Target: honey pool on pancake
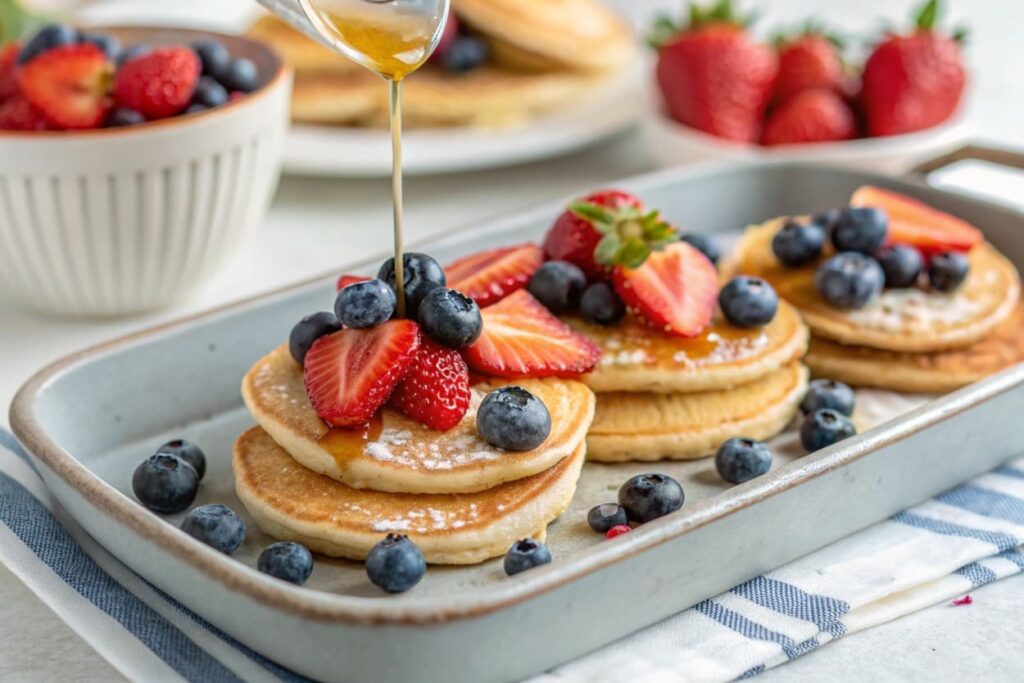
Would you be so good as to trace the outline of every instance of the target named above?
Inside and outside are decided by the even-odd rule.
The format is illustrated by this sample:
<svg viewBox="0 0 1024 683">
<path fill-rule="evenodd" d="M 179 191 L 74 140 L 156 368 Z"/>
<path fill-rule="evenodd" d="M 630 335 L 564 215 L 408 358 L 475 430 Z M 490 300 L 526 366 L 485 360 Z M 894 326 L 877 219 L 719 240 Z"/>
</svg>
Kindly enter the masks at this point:
<svg viewBox="0 0 1024 683">
<path fill-rule="evenodd" d="M 722 323 L 715 323 L 702 331 L 698 336 L 689 339 L 665 334 L 634 324 L 624 324 L 606 333 L 599 342 L 605 352 L 602 365 L 627 364 L 652 364 L 661 366 L 678 365 L 701 365 L 713 362 L 720 363 L 740 360 L 758 351 L 768 342 L 768 334 L 762 329 L 745 329 Z"/>
</svg>

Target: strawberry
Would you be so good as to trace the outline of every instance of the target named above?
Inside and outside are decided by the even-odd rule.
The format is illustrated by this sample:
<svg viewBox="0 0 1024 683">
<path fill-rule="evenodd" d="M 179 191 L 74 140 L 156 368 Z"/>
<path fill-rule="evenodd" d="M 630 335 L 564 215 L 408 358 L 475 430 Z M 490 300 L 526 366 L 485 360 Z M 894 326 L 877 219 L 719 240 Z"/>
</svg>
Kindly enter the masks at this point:
<svg viewBox="0 0 1024 683">
<path fill-rule="evenodd" d="M 448 288 L 457 290 L 474 299 L 481 308 L 495 303 L 513 292 L 526 286 L 543 261 L 543 251 L 535 244 L 523 244 L 516 246 L 496 249 L 471 255 L 456 261 L 445 268 Z"/>
<path fill-rule="evenodd" d="M 89 129 L 101 126 L 111 106 L 109 90 L 113 67 L 101 49 L 94 44 L 83 43 L 61 46 L 48 50 L 21 67 L 17 76 L 19 88 L 29 102 L 38 108 L 51 126 L 66 129 Z"/>
<path fill-rule="evenodd" d="M 33 105 L 23 95 L 17 95 L 0 104 L 0 130 L 13 130 L 34 131 L 47 130 L 49 126 L 41 111 Z"/>
<path fill-rule="evenodd" d="M 193 50 L 184 46 L 170 46 L 157 49 L 128 61 L 122 66 L 117 75 L 114 87 L 114 95 L 118 105 L 136 110 L 150 120 L 170 117 L 183 111 L 189 105 L 201 72 L 201 62 Z"/>
<path fill-rule="evenodd" d="M 336 286 L 337 292 L 351 284 L 369 280 L 370 278 L 364 276 L 360 276 L 344 274 L 339 277 Z"/>
<path fill-rule="evenodd" d="M 610 281 L 612 264 L 623 248 L 632 259 L 644 257 L 650 250 L 660 248 L 675 238 L 675 230 L 659 220 L 657 212 L 644 214 L 640 200 L 631 194 L 616 189 L 596 192 L 573 204 L 558 218 L 546 236 L 543 247 L 547 260 L 564 260 L 580 267 L 590 282 Z"/>
<path fill-rule="evenodd" d="M 779 61 L 779 72 L 775 87 L 774 99 L 781 104 L 800 91 L 814 89 L 822 89 L 842 92 L 844 85 L 844 72 L 839 50 L 841 46 L 836 39 L 825 35 L 811 24 L 801 34 L 779 40 L 777 44 Z"/>
<path fill-rule="evenodd" d="M 12 43 L 0 48 L 0 104 L 16 95 L 19 91 L 16 75 L 16 61 L 20 51 L 20 46 L 16 43 Z"/>
<path fill-rule="evenodd" d="M 885 209 L 889 218 L 888 242 L 912 245 L 928 256 L 950 250 L 966 252 L 983 241 L 983 234 L 972 225 L 950 214 L 940 211 L 907 196 L 872 186 L 862 186 L 852 194 L 850 206 L 864 206 Z"/>
<path fill-rule="evenodd" d="M 481 311 L 484 323 L 482 336 L 463 353 L 471 369 L 486 375 L 505 377 L 571 377 L 587 372 L 593 368 L 601 357 L 601 350 L 593 342 L 572 330 L 548 311 L 544 306 L 525 290 L 519 290 L 496 304 Z"/>
<path fill-rule="evenodd" d="M 661 33 L 656 75 L 668 113 L 680 123 L 722 138 L 744 142 L 754 142 L 759 138 L 762 119 L 771 96 L 778 69 L 778 60 L 774 50 L 753 40 L 745 30 L 744 21 L 735 16 L 730 0 L 720 0 L 710 8 L 700 8 L 691 4 L 689 25 L 681 30 L 670 28 L 670 20 L 660 19 Z"/>
<path fill-rule="evenodd" d="M 365 424 L 387 402 L 395 388 L 406 376 L 416 356 L 420 343 L 419 326 L 414 322 L 402 319 L 390 321 L 382 325 L 366 329 L 345 329 L 318 339 L 306 355 L 304 367 L 304 380 L 307 393 L 316 412 L 325 422 L 334 427 L 355 427 Z"/>
<path fill-rule="evenodd" d="M 914 32 L 904 35 L 889 34 L 873 51 L 865 64 L 863 76 L 863 101 L 867 132 L 871 136 L 893 135 L 926 129 L 947 120 L 958 108 L 966 78 L 959 41 L 963 38 L 963 31 L 958 31 L 952 36 L 944 35 L 935 29 L 939 0 L 930 0 L 918 15 Z"/>
<path fill-rule="evenodd" d="M 424 336 L 408 375 L 398 386 L 391 398 L 391 403 L 405 415 L 433 429 L 445 431 L 457 426 L 467 412 L 471 400 L 469 373 L 466 363 L 458 351 L 443 346 Z"/>
<path fill-rule="evenodd" d="M 687 243 L 681 241 L 669 245 L 664 251 L 653 253 L 639 268 L 616 267 L 613 280 L 615 290 L 632 314 L 648 325 L 680 337 L 694 337 L 707 327 L 713 315 L 717 300 L 717 272 L 714 265 L 698 250 Z"/>
<path fill-rule="evenodd" d="M 832 90 L 817 89 L 798 92 L 779 106 L 770 116 L 765 125 L 761 143 L 769 146 L 774 145 L 837 141 L 852 139 L 857 135 L 856 119 L 851 109 L 841 97 Z"/>
</svg>

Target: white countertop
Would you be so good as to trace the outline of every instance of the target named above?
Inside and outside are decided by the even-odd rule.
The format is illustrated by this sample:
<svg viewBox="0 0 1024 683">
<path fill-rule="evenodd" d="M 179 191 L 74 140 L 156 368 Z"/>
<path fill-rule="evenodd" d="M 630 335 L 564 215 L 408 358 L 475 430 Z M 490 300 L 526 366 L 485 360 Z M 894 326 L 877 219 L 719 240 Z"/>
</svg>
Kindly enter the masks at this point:
<svg viewBox="0 0 1024 683">
<path fill-rule="evenodd" d="M 39 317 L 0 301 L 0 406 L 8 405 L 17 387 L 36 369 L 64 354 L 153 324 L 278 287 L 320 273 L 337 271 L 338 264 L 390 248 L 390 199 L 388 182 L 285 178 L 268 219 L 241 255 L 198 295 L 167 311 L 129 320 L 79 321 Z M 976 591 L 974 606 L 956 608 L 937 606 L 886 625 L 848 637 L 762 676 L 762 680 L 873 681 L 983 678 L 993 681 L 1019 680 L 1024 669 L 1024 633 L 1018 623 L 1024 608 L 1024 579 L 1019 576 Z M 535 202 L 590 189 L 620 177 L 649 170 L 653 165 L 637 134 L 628 133 L 599 148 L 551 162 L 450 176 L 407 179 L 407 223 L 410 242 Z M 992 0 L 951 0 L 972 25 L 970 59 L 976 75 L 968 119 L 989 139 L 1024 149 L 1024 83 L 1019 74 L 1018 26 L 1024 25 L 1024 4 Z M 0 568 L 0 681 L 117 680 L 120 676 L 6 571 Z M 837 9 L 827 0 L 779 0 L 757 3 L 769 25 L 795 25 L 807 14 L 866 31 L 877 25 L 872 19 L 883 14 L 897 20 L 911 3 L 904 0 L 860 0 Z M 679 0 L 616 0 L 640 21 L 656 7 L 679 8 Z"/>
</svg>

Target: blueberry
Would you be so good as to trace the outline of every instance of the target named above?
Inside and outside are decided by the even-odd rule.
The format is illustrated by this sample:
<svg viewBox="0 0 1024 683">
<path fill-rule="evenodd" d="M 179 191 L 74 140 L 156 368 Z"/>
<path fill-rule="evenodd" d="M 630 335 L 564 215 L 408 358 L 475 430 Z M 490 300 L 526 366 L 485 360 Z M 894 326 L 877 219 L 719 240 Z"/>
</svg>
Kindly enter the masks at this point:
<svg viewBox="0 0 1024 683">
<path fill-rule="evenodd" d="M 623 484 L 618 493 L 619 504 L 624 508 L 630 521 L 642 524 L 679 510 L 684 502 L 684 491 L 676 480 L 664 474 L 647 473 L 634 476 Z"/>
<path fill-rule="evenodd" d="M 820 409 L 827 408 L 848 416 L 852 416 L 855 405 L 855 395 L 851 387 L 841 382 L 828 379 L 816 379 L 811 382 L 801 404 L 801 410 L 805 415 L 813 413 Z"/>
<path fill-rule="evenodd" d="M 122 48 L 120 42 L 112 36 L 107 34 L 97 34 L 81 32 L 78 37 L 79 42 L 93 44 L 100 48 L 103 51 L 107 58 L 113 61 L 117 61 L 122 53 Z"/>
<path fill-rule="evenodd" d="M 613 325 L 617 323 L 625 316 L 626 306 L 607 283 L 596 283 L 591 285 L 584 291 L 580 301 L 580 311 L 587 322 L 600 325 Z"/>
<path fill-rule="evenodd" d="M 386 538 L 373 547 L 367 556 L 365 564 L 367 575 L 371 582 L 389 593 L 399 593 L 407 591 L 418 583 L 426 574 L 426 563 L 421 551 L 407 536 L 390 534 Z"/>
<path fill-rule="evenodd" d="M 817 213 L 812 216 L 812 222 L 822 227 L 827 238 L 830 239 L 833 231 L 838 221 L 842 211 L 838 209 L 828 209 Z"/>
<path fill-rule="evenodd" d="M 881 249 L 876 256 L 884 274 L 886 288 L 907 288 L 915 285 L 923 268 L 923 259 L 920 252 L 915 248 L 905 245 L 895 245 Z"/>
<path fill-rule="evenodd" d="M 209 504 L 197 507 L 190 511 L 181 524 L 181 528 L 184 532 L 215 549 L 226 554 L 231 554 L 244 542 L 246 534 L 246 524 L 232 509 L 220 504 Z"/>
<path fill-rule="evenodd" d="M 229 100 L 229 92 L 216 80 L 212 76 L 203 75 L 198 81 L 192 97 L 192 103 L 203 105 L 208 108 L 217 107 L 226 104 Z"/>
<path fill-rule="evenodd" d="M 389 320 L 395 312 L 396 300 L 394 290 L 381 280 L 372 279 L 349 285 L 340 290 L 335 300 L 334 311 L 339 322 L 344 326 L 359 329 L 377 326 Z"/>
<path fill-rule="evenodd" d="M 321 337 L 339 331 L 342 327 L 341 323 L 333 313 L 325 312 L 320 312 L 308 316 L 304 318 L 292 328 L 289 339 L 289 349 L 292 356 L 300 365 L 304 363 L 305 357 L 312 345 Z"/>
<path fill-rule="evenodd" d="M 605 533 L 614 526 L 624 525 L 628 524 L 628 516 L 624 507 L 614 503 L 605 503 L 593 507 L 588 513 L 587 520 L 590 527 L 595 531 L 599 533 Z"/>
<path fill-rule="evenodd" d="M 207 111 L 209 107 L 203 104 L 199 103 L 190 103 L 183 113 L 188 114 L 194 114 L 203 112 Z"/>
<path fill-rule="evenodd" d="M 960 252 L 948 251 L 933 257 L 929 266 L 928 277 L 932 288 L 940 292 L 952 292 L 961 286 L 966 279 L 969 271 L 969 262 L 966 256 Z"/>
<path fill-rule="evenodd" d="M 483 329 L 483 323 L 479 307 L 473 299 L 455 290 L 439 287 L 428 293 L 419 306 L 418 314 L 421 327 L 428 336 L 443 345 L 455 349 L 462 349 L 472 344 L 480 335 Z"/>
<path fill-rule="evenodd" d="M 514 451 L 528 451 L 538 447 L 545 441 L 551 431 L 551 417 L 545 404 L 530 392 L 518 386 L 506 386 L 489 393 L 482 401 L 477 411 L 476 420 L 478 432 L 485 441 L 498 448 Z"/>
<path fill-rule="evenodd" d="M 505 556 L 503 565 L 506 575 L 511 576 L 541 565 L 547 564 L 552 561 L 552 555 L 545 544 L 534 539 L 528 538 L 516 542 L 509 549 Z"/>
<path fill-rule="evenodd" d="M 527 289 L 536 298 L 550 311 L 554 314 L 560 314 L 576 308 L 579 304 L 582 291 L 586 284 L 585 276 L 581 269 L 570 263 L 563 261 L 550 261 L 543 264 L 530 279 Z"/>
<path fill-rule="evenodd" d="M 200 478 L 194 467 L 178 456 L 165 453 L 156 453 L 139 465 L 133 473 L 132 488 L 135 495 L 142 504 L 151 510 L 162 513 L 175 513 L 186 509 L 193 501 L 197 493 Z"/>
<path fill-rule="evenodd" d="M 822 408 L 805 417 L 800 429 L 800 438 L 803 446 L 807 452 L 813 452 L 824 448 L 856 434 L 856 429 L 851 421 L 844 415 L 832 409 Z"/>
<path fill-rule="evenodd" d="M 202 73 L 220 79 L 226 74 L 231 62 L 231 56 L 227 47 L 217 40 L 205 39 L 193 43 L 192 47 L 198 56 L 202 64 Z"/>
<path fill-rule="evenodd" d="M 405 316 L 411 319 L 418 320 L 418 308 L 423 299 L 434 289 L 446 285 L 444 270 L 436 260 L 425 254 L 413 252 L 403 254 L 403 273 L 405 304 Z M 385 260 L 376 276 L 394 289 L 396 282 L 394 257 Z"/>
<path fill-rule="evenodd" d="M 788 221 L 775 235 L 772 242 L 772 249 L 775 255 L 782 264 L 788 267 L 799 267 L 815 261 L 821 254 L 825 239 L 825 231 L 820 225 L 813 223 L 802 224 L 795 221 Z"/>
<path fill-rule="evenodd" d="M 304 584 L 312 573 L 314 564 L 312 554 L 306 546 L 293 542 L 278 542 L 266 547 L 260 554 L 257 561 L 257 569 L 261 572 L 282 580 L 298 585 Z"/>
<path fill-rule="evenodd" d="M 67 26 L 51 24 L 40 28 L 24 46 L 18 56 L 17 63 L 24 64 L 46 51 L 57 47 L 77 43 L 79 34 L 73 29 Z"/>
<path fill-rule="evenodd" d="M 882 290 L 885 277 L 882 268 L 874 258 L 855 252 L 844 252 L 831 257 L 819 266 L 816 275 L 816 287 L 823 298 L 832 306 L 843 309 L 856 309 L 864 306 Z"/>
<path fill-rule="evenodd" d="M 206 460 L 205 455 L 201 449 L 195 444 L 189 441 L 182 439 L 178 439 L 167 442 L 156 450 L 157 453 L 167 453 L 178 456 L 194 467 L 197 473 L 199 480 L 202 480 L 206 471 Z"/>
<path fill-rule="evenodd" d="M 472 70 L 482 65 L 487 59 L 489 52 L 489 45 L 485 40 L 477 36 L 469 35 L 459 35 L 439 57 L 439 63 L 447 71 L 451 73 L 464 73 Z"/>
<path fill-rule="evenodd" d="M 728 321 L 735 326 L 747 328 L 764 326 L 772 321 L 777 312 L 779 300 L 775 291 L 769 283 L 762 279 L 749 276 L 739 276 L 732 279 L 719 293 L 719 305 Z"/>
<path fill-rule="evenodd" d="M 832 241 L 837 251 L 850 251 L 871 254 L 875 253 L 884 243 L 888 233 L 888 217 L 885 211 L 871 207 L 849 207 L 841 211 L 832 232 Z"/>
<path fill-rule="evenodd" d="M 255 63 L 245 58 L 240 58 L 231 61 L 219 79 L 224 87 L 231 91 L 239 91 L 245 93 L 251 93 L 259 87 L 259 75 Z"/>
<path fill-rule="evenodd" d="M 112 110 L 107 118 L 106 125 L 109 127 L 117 127 L 132 126 L 142 124 L 146 122 L 145 118 L 139 111 L 124 107 L 119 107 Z"/>
<path fill-rule="evenodd" d="M 150 53 L 153 49 L 152 45 L 144 44 L 135 44 L 123 50 L 117 60 L 118 65 L 122 65 L 132 60 Z"/>
<path fill-rule="evenodd" d="M 731 438 L 723 443 L 719 448 L 715 457 L 715 466 L 720 477 L 727 482 L 733 484 L 739 484 L 764 474 L 769 471 L 772 463 L 772 452 L 764 443 L 748 438 Z"/>
<path fill-rule="evenodd" d="M 680 240 L 689 244 L 697 249 L 707 257 L 713 264 L 717 264 L 721 256 L 721 251 L 717 243 L 711 236 L 701 233 L 685 233 L 680 236 Z"/>
</svg>

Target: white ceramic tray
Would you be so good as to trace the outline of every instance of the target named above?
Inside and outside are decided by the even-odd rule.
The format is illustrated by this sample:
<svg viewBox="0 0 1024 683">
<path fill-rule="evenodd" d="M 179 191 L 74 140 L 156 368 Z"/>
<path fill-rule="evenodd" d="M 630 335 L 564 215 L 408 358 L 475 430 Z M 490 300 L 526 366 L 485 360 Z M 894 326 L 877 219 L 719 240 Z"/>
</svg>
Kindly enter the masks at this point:
<svg viewBox="0 0 1024 683">
<path fill-rule="evenodd" d="M 238 383 L 252 362 L 285 339 L 292 324 L 305 313 L 325 308 L 333 298 L 333 276 L 121 340 L 57 362 L 28 381 L 13 404 L 10 422 L 62 505 L 102 544 L 141 575 L 244 644 L 307 676 L 334 681 L 507 681 L 520 679 L 585 653 L 877 521 L 1013 457 L 1024 442 L 1024 365 L 923 406 L 898 419 L 810 456 L 797 458 L 791 434 L 773 442 L 778 454 L 773 472 L 740 486 L 726 487 L 708 462 L 586 466 L 573 506 L 549 529 L 554 563 L 511 578 L 503 576 L 499 560 L 468 568 L 431 568 L 423 582 L 408 594 L 387 596 L 370 586 L 359 563 L 320 559 L 307 587 L 293 587 L 255 572 L 254 557 L 268 539 L 254 529 L 236 557 L 223 556 L 178 531 L 170 520 L 153 515 L 134 502 L 128 485 L 134 466 L 173 434 L 202 443 L 211 462 L 197 503 L 224 502 L 238 510 L 229 465 L 231 441 L 251 422 L 241 406 Z M 677 169 L 620 182 L 687 229 L 725 232 L 774 215 L 804 213 L 844 203 L 855 186 L 869 181 L 913 194 L 976 224 L 1020 266 L 1024 265 L 1024 214 L 907 182 L 855 172 L 809 166 L 774 164 L 751 169 L 718 165 Z M 586 527 L 585 512 L 592 505 L 614 499 L 619 484 L 635 472 L 661 470 L 681 479 L 688 498 L 683 510 L 606 542 Z M 539 237 L 566 202 L 561 201 L 486 227 L 476 224 L 450 239 L 417 245 L 443 262 L 481 247 Z M 379 259 L 361 264 L 339 264 L 338 271 L 373 272 Z"/>
</svg>

